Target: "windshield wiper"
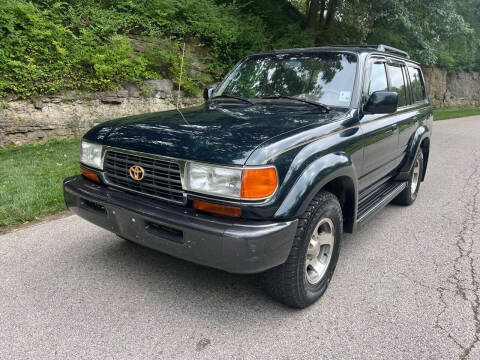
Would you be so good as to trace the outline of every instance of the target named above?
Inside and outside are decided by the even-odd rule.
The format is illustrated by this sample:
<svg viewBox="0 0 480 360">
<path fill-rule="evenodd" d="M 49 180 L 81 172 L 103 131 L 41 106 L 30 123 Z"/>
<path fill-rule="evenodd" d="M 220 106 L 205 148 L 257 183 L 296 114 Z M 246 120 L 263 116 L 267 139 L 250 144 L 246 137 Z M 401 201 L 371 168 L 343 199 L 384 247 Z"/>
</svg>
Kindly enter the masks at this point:
<svg viewBox="0 0 480 360">
<path fill-rule="evenodd" d="M 243 101 L 252 105 L 255 105 L 255 103 L 249 99 L 238 96 L 227 94 L 222 94 L 214 97 L 212 97 L 212 101 L 213 100 L 220 98 L 229 98 L 238 100 Z"/>
<path fill-rule="evenodd" d="M 287 96 L 279 95 L 281 96 L 272 96 L 262 97 L 262 99 L 288 99 L 297 101 L 324 108 L 327 112 L 331 110 L 330 107 L 324 104 L 295 97 Z"/>
</svg>

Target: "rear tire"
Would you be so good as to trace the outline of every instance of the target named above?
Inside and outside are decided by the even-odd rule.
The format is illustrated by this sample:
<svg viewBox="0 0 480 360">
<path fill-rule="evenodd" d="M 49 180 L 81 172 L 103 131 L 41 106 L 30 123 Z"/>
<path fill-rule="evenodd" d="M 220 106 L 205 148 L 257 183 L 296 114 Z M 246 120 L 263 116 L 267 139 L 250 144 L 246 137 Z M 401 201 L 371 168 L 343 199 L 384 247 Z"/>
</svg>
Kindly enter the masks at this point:
<svg viewBox="0 0 480 360">
<path fill-rule="evenodd" d="M 424 161 L 423 153 L 421 149 L 420 149 L 415 159 L 411 170 L 410 171 L 409 178 L 407 186 L 393 201 L 395 203 L 401 205 L 410 205 L 416 200 L 420 186 L 421 182 L 421 178 L 423 173 Z"/>
<path fill-rule="evenodd" d="M 267 271 L 261 275 L 261 283 L 266 292 L 275 299 L 291 307 L 304 308 L 318 300 L 326 290 L 331 279 L 338 259 L 343 232 L 343 220 L 341 207 L 337 198 L 329 192 L 321 191 L 313 199 L 304 213 L 300 216 L 296 233 L 290 253 L 285 263 Z"/>
</svg>

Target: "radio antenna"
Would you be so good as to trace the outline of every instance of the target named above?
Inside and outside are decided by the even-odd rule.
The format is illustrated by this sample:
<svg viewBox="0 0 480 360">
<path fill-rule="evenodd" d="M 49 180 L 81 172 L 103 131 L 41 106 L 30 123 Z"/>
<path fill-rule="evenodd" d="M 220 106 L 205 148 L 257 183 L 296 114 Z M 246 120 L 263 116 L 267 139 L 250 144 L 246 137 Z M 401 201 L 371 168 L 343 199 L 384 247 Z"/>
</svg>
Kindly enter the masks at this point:
<svg viewBox="0 0 480 360">
<path fill-rule="evenodd" d="M 178 110 L 180 102 L 180 96 L 181 86 L 183 71 L 184 60 L 185 50 L 185 41 L 183 44 L 182 56 L 181 63 L 181 67 L 180 71 L 178 87 L 177 102 L 177 110 Z"/>
</svg>

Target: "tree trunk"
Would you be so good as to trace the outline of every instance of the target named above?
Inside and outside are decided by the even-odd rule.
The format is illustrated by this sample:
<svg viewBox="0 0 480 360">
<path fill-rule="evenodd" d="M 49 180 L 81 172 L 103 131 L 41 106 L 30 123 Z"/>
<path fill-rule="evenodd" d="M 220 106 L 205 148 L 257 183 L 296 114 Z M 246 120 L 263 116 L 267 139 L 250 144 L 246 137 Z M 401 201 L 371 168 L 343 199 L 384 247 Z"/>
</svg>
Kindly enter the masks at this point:
<svg viewBox="0 0 480 360">
<path fill-rule="evenodd" d="M 324 20 L 324 15 L 326 7 L 326 0 L 321 0 L 320 5 L 320 12 L 319 23 L 321 24 Z"/>
<path fill-rule="evenodd" d="M 338 4 L 338 0 L 329 0 L 328 7 L 328 11 L 326 17 L 325 25 L 328 27 L 330 25 L 334 18 L 337 10 Z"/>
<path fill-rule="evenodd" d="M 307 14 L 307 24 L 306 26 L 307 30 L 315 30 L 317 23 L 317 16 L 319 9 L 319 0 L 310 0 L 308 9 Z"/>
</svg>

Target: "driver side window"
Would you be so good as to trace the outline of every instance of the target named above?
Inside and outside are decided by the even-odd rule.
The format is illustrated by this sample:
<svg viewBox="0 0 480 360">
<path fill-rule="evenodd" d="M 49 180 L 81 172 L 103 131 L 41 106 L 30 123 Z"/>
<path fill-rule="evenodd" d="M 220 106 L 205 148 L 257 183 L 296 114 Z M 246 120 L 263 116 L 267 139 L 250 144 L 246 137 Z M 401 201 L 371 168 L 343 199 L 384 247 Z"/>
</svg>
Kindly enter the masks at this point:
<svg viewBox="0 0 480 360">
<path fill-rule="evenodd" d="M 380 91 L 388 91 L 388 87 L 387 76 L 384 62 L 376 62 L 372 64 L 371 71 L 370 82 L 368 92 L 369 97 L 373 92 Z"/>
</svg>

